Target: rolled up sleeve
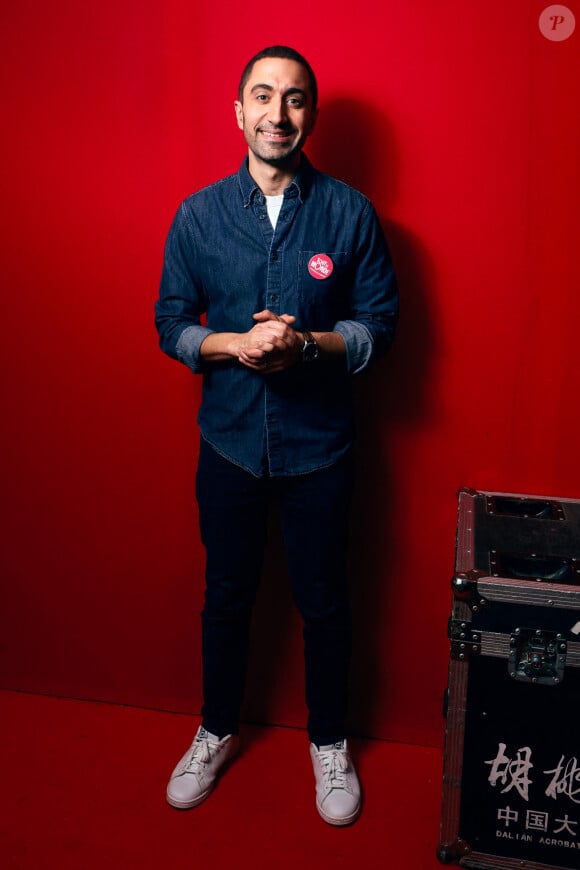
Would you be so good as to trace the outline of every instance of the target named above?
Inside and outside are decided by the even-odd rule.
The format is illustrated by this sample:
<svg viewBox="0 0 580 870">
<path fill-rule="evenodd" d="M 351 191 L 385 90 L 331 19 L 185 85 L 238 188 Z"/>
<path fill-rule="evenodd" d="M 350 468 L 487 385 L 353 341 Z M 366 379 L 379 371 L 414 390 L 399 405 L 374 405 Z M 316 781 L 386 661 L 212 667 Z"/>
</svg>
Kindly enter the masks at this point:
<svg viewBox="0 0 580 870">
<path fill-rule="evenodd" d="M 159 297 L 155 305 L 155 324 L 158 332 L 160 347 L 169 356 L 180 361 L 197 374 L 203 371 L 200 349 L 203 341 L 212 330 L 201 324 L 201 318 L 207 309 L 205 294 L 198 278 L 195 273 L 196 255 L 194 234 L 182 204 L 175 217 L 168 235 L 165 250 Z"/>
<path fill-rule="evenodd" d="M 333 328 L 345 340 L 347 369 L 349 373 L 356 374 L 364 370 L 373 359 L 386 353 L 392 344 L 399 316 L 399 300 L 397 284 L 391 258 L 383 232 L 372 204 L 368 201 L 360 220 L 353 281 L 350 300 L 351 318 L 338 321 Z"/>
</svg>

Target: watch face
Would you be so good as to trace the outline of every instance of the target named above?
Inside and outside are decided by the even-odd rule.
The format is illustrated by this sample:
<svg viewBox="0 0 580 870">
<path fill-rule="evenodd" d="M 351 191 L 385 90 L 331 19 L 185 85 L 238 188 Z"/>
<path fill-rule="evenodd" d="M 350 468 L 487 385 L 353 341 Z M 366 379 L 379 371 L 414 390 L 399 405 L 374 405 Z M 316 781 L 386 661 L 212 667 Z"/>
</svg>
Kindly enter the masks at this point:
<svg viewBox="0 0 580 870">
<path fill-rule="evenodd" d="M 312 361 L 318 358 L 319 352 L 317 343 L 313 341 L 306 344 L 303 349 L 303 359 L 308 362 Z"/>
</svg>

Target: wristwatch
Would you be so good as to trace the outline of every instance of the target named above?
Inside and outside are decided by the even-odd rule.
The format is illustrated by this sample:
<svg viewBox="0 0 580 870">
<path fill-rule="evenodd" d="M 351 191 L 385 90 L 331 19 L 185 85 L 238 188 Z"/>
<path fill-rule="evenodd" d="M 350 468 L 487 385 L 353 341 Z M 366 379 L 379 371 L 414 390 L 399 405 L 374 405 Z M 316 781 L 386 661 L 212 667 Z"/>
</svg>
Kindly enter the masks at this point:
<svg viewBox="0 0 580 870">
<path fill-rule="evenodd" d="M 319 346 L 311 333 L 306 330 L 301 330 L 304 338 L 304 343 L 301 352 L 301 357 L 303 362 L 311 362 L 319 358 Z"/>
</svg>

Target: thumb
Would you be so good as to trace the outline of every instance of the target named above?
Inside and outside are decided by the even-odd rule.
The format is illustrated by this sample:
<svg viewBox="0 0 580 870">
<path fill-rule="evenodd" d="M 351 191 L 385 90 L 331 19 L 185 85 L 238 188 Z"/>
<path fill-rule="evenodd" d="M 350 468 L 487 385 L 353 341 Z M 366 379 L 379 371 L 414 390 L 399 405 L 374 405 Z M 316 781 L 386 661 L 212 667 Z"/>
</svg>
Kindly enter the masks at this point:
<svg viewBox="0 0 580 870">
<path fill-rule="evenodd" d="M 278 320 L 277 315 L 267 309 L 265 309 L 252 315 L 253 319 L 259 322 L 264 322 L 270 320 Z"/>
</svg>

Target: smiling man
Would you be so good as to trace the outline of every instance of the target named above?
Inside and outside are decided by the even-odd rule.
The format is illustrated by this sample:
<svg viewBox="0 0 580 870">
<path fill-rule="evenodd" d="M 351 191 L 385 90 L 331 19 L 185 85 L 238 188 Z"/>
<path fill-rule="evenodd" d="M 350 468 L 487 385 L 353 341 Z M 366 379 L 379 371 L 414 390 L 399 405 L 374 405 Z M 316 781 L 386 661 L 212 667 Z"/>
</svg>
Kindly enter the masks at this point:
<svg viewBox="0 0 580 870">
<path fill-rule="evenodd" d="M 314 128 L 317 112 L 307 70 L 295 60 L 283 58 L 264 58 L 255 63 L 240 90 L 240 99 L 234 103 L 239 127 L 243 130 L 249 150 L 249 171 L 260 172 L 260 164 L 268 164 L 286 170 L 276 179 L 275 192 L 283 191 L 282 183 L 287 179 L 288 171 L 295 173 L 299 165 L 302 146 Z"/>
<path fill-rule="evenodd" d="M 389 349 L 397 323 L 398 298 L 391 260 L 372 203 L 359 192 L 315 170 L 301 150 L 317 121 L 317 82 L 311 67 L 298 52 L 285 46 L 271 46 L 251 59 L 242 74 L 234 113 L 249 150 L 238 172 L 192 195 L 181 204 L 168 236 L 156 318 L 162 350 L 204 377 L 199 419 L 201 437 L 196 489 L 201 536 L 206 552 L 205 599 L 202 618 L 203 707 L 201 727 L 170 777 L 166 798 L 175 808 L 194 808 L 210 794 L 219 772 L 238 750 L 240 710 L 245 686 L 251 614 L 262 568 L 268 510 L 275 504 L 280 513 L 293 598 L 303 620 L 307 723 L 319 814 L 329 825 L 349 825 L 360 815 L 361 793 L 346 736 L 347 689 L 351 644 L 351 624 L 346 572 L 348 515 L 353 479 L 350 379 Z"/>
</svg>

